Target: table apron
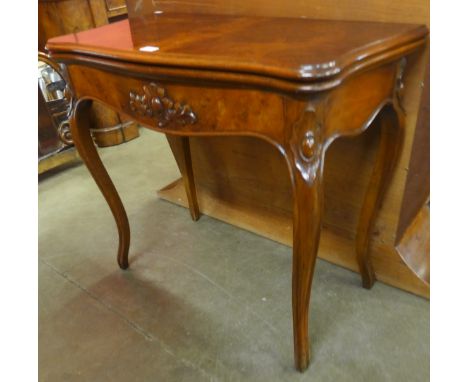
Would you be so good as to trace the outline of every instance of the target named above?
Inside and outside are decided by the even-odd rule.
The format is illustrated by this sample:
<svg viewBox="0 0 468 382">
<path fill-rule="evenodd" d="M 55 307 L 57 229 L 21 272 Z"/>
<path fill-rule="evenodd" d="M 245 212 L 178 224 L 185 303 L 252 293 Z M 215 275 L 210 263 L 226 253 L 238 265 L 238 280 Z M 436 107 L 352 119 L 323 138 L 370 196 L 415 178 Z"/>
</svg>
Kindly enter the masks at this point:
<svg viewBox="0 0 468 382">
<path fill-rule="evenodd" d="M 304 114 L 310 112 L 310 104 L 319 116 L 316 120 L 323 144 L 340 136 L 358 134 L 367 128 L 375 116 L 385 104 L 394 102 L 398 74 L 399 62 L 392 62 L 383 66 L 357 73 L 348 78 L 337 88 L 311 94 L 307 97 L 292 94 L 287 95 L 263 89 L 255 89 L 222 85 L 216 86 L 209 84 L 181 83 L 161 78 L 150 77 L 146 78 L 139 75 L 123 74 L 86 65 L 70 64 L 68 70 L 72 83 L 75 100 L 89 99 L 96 100 L 125 115 L 147 127 L 167 134 L 201 136 L 232 135 L 256 136 L 266 140 L 282 150 L 289 145 L 296 123 L 302 119 Z"/>
</svg>

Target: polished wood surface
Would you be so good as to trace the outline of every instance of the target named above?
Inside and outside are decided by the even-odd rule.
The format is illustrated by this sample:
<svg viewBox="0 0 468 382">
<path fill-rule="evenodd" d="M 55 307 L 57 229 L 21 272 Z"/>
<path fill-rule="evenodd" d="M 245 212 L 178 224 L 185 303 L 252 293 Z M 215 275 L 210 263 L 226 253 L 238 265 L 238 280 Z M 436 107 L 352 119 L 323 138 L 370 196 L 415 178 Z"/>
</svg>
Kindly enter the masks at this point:
<svg viewBox="0 0 468 382">
<path fill-rule="evenodd" d="M 72 132 L 77 148 L 105 197 L 116 219 L 120 239 L 118 262 L 123 269 L 128 266 L 129 231 L 127 218 L 120 199 L 92 143 L 88 124 L 89 100 L 97 100 L 128 115 L 153 130 L 181 137 L 171 142 L 185 159 L 180 162 L 193 218 L 199 217 L 188 136 L 254 136 L 272 144 L 283 156 L 289 172 L 293 197 L 293 236 L 292 299 L 294 344 L 296 369 L 304 371 L 309 363 L 308 314 L 311 287 L 323 216 L 323 177 L 325 152 L 336 138 L 362 134 L 377 117 L 381 122 L 381 146 L 365 201 L 360 227 L 362 231 L 358 245 L 358 260 L 365 270 L 362 275 L 364 285 L 371 287 L 372 273 L 369 264 L 367 245 L 375 214 L 397 159 L 403 125 L 401 95 L 406 57 L 425 46 L 427 31 L 424 27 L 407 25 L 321 21 L 300 19 L 178 15 L 149 15 L 134 23 L 123 22 L 94 30 L 53 39 L 47 44 L 53 58 L 67 64 L 75 98 Z M 159 51 L 140 51 L 143 46 L 134 41 L 155 42 L 157 37 Z M 281 38 L 283 32 L 292 39 L 287 45 Z M 226 45 L 222 53 L 216 52 L 214 46 L 222 47 L 223 39 Z M 329 31 L 317 37 L 310 32 Z M 258 48 L 265 43 L 269 48 Z"/>
<path fill-rule="evenodd" d="M 283 18 L 272 18 L 213 15 L 197 15 L 195 21 L 192 15 L 180 14 L 134 18 L 96 29 L 49 40 L 48 49 L 55 54 L 65 51 L 121 61 L 175 66 L 187 68 L 239 73 L 258 74 L 285 79 L 299 80 L 303 83 L 316 83 L 319 87 L 334 86 L 334 82 L 342 79 L 350 71 L 369 65 L 379 56 L 395 54 L 401 45 L 419 46 L 426 31 L 426 27 L 403 24 L 365 23 Z"/>
</svg>

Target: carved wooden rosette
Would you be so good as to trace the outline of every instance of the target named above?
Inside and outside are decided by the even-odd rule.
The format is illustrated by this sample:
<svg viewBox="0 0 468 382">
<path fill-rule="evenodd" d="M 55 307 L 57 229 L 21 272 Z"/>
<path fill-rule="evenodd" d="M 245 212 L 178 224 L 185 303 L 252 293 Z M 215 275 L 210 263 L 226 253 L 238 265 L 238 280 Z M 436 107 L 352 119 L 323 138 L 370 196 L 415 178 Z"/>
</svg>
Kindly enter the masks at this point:
<svg viewBox="0 0 468 382">
<path fill-rule="evenodd" d="M 63 97 L 67 105 L 66 116 L 67 114 L 67 119 L 61 122 L 57 128 L 58 135 L 60 140 L 66 145 L 72 145 L 74 144 L 72 136 L 70 130 L 70 122 L 72 115 L 75 99 L 73 92 L 67 80 L 68 77 L 66 73 L 66 69 L 58 63 L 43 52 L 38 52 L 38 60 L 43 62 L 50 66 L 53 70 L 57 72 L 62 79 L 65 80 L 66 84 L 63 93 Z"/>
<path fill-rule="evenodd" d="M 71 116 L 66 120 L 61 122 L 57 129 L 60 140 L 64 143 L 68 145 L 73 145 L 74 143 L 73 138 L 71 134 L 70 127 L 70 120 Z"/>
<path fill-rule="evenodd" d="M 72 90 L 68 84 L 66 84 L 63 94 L 64 98 L 67 103 L 67 119 L 61 123 L 58 127 L 58 131 L 59 137 L 61 141 L 68 145 L 72 145 L 74 144 L 70 129 L 70 120 L 71 120 L 75 102 L 75 98 L 73 94 Z M 62 73 L 60 73 L 62 76 L 63 77 Z"/>
<path fill-rule="evenodd" d="M 150 83 L 149 85 L 144 85 L 141 93 L 131 91 L 129 94 L 129 102 L 131 110 L 139 115 L 153 118 L 156 120 L 158 127 L 163 127 L 172 122 L 182 125 L 193 124 L 197 122 L 197 117 L 189 105 L 174 101 L 166 93 L 166 89 L 154 83 Z"/>
<path fill-rule="evenodd" d="M 294 158 L 294 165 L 300 172 L 304 180 L 310 185 L 314 182 L 318 171 L 321 171 L 322 162 L 321 160 L 323 149 L 322 124 L 314 104 L 308 102 L 300 118 L 293 127 L 290 141 L 290 145 Z"/>
</svg>

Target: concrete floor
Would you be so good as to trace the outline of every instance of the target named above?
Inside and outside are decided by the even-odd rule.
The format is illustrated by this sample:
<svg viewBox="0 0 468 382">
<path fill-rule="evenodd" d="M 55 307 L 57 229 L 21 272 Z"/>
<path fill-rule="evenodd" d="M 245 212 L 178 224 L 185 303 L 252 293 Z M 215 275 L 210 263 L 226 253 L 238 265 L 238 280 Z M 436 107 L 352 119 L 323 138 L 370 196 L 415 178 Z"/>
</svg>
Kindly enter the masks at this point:
<svg viewBox="0 0 468 382">
<path fill-rule="evenodd" d="M 289 248 L 205 216 L 194 224 L 185 209 L 157 199 L 155 191 L 178 177 L 178 170 L 163 135 L 144 130 L 140 138 L 121 146 L 99 150 L 126 206 L 132 233 L 129 271 L 120 271 L 116 263 L 117 233 L 111 213 L 83 164 L 41 177 L 39 188 L 39 381 L 236 381 L 429 381 L 429 301 L 379 283 L 370 292 L 361 288 L 357 274 L 319 260 L 313 284 L 310 321 L 312 345 L 312 362 L 308 371 L 302 374 L 293 369 L 293 357 L 290 288 L 291 252 Z"/>
</svg>

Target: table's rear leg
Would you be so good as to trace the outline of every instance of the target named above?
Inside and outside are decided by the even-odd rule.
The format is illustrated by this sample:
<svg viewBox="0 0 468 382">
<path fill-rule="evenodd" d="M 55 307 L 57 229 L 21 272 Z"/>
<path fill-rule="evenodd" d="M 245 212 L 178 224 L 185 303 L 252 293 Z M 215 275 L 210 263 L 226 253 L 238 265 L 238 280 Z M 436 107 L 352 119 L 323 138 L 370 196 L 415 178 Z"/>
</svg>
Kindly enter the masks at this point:
<svg viewBox="0 0 468 382">
<path fill-rule="evenodd" d="M 188 137 L 184 137 L 166 134 L 166 137 L 174 153 L 176 158 L 182 158 L 178 162 L 178 164 L 183 180 L 188 202 L 188 204 L 192 220 L 197 221 L 200 216 L 193 171 L 190 148 L 190 142 Z"/>
<path fill-rule="evenodd" d="M 362 284 L 364 288 L 370 289 L 376 281 L 375 274 L 370 257 L 369 244 L 378 210 L 380 206 L 398 157 L 401 145 L 402 129 L 402 116 L 395 111 L 391 106 L 384 108 L 377 118 L 376 122 L 380 125 L 380 144 L 371 177 L 365 197 L 359 220 L 356 239 L 356 246 L 357 260 L 362 279 Z"/>
<path fill-rule="evenodd" d="M 120 268 L 124 269 L 128 268 L 128 255 L 130 240 L 130 232 L 128 219 L 124 208 L 116 189 L 105 168 L 99 156 L 89 130 L 90 126 L 89 112 L 92 102 L 87 100 L 77 102 L 71 120 L 71 133 L 77 150 L 90 172 L 106 200 L 114 216 L 117 226 L 119 235 L 118 262 Z"/>
</svg>

